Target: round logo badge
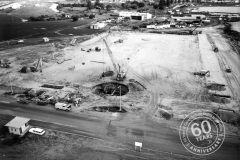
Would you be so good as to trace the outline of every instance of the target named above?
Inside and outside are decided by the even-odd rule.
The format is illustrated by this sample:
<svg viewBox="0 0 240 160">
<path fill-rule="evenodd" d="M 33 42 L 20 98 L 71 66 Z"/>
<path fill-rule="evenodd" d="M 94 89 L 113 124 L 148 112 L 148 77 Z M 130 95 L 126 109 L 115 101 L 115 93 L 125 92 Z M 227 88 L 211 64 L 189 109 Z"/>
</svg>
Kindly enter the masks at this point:
<svg viewBox="0 0 240 160">
<path fill-rule="evenodd" d="M 200 110 L 202 111 L 195 111 L 191 113 L 182 121 L 179 132 L 180 138 L 181 141 L 184 147 L 190 152 L 197 155 L 208 155 L 213 153 L 219 149 L 223 143 L 224 142 L 225 134 L 225 128 L 223 123 L 221 119 L 215 114 L 210 111 L 204 110 Z"/>
</svg>

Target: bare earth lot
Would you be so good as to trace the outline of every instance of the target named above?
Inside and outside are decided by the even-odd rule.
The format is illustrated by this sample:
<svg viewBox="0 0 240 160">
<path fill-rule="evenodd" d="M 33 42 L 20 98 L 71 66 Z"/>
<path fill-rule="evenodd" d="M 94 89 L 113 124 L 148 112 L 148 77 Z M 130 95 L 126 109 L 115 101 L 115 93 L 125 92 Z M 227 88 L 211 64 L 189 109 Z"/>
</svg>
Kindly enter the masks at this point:
<svg viewBox="0 0 240 160">
<path fill-rule="evenodd" d="M 205 99 L 207 90 L 204 86 L 206 82 L 213 82 L 227 85 L 225 92 L 221 90 L 221 94 L 230 95 L 233 99 L 223 105 L 231 108 L 237 105 L 239 100 L 239 67 L 238 63 L 239 59 L 231 59 L 237 62 L 232 63 L 227 59 L 228 63 L 234 71 L 235 78 L 234 83 L 229 82 L 229 77 L 226 81 L 226 72 L 221 70 L 218 58 L 220 53 L 223 56 L 228 56 L 223 52 L 230 50 L 230 47 L 220 34 L 204 34 L 195 36 L 175 35 L 126 32 L 114 32 L 110 34 L 104 33 L 102 35 L 96 36 L 92 39 L 74 46 L 62 47 L 61 49 L 50 44 L 35 46 L 24 47 L 20 48 L 2 51 L 0 53 L 4 58 L 10 58 L 12 61 L 11 73 L 0 82 L 9 84 L 9 75 L 11 78 L 11 83 L 24 87 L 37 87 L 46 82 L 55 82 L 57 83 L 68 82 L 90 87 L 105 80 L 98 81 L 102 72 L 109 68 L 113 70 L 112 64 L 106 48 L 101 38 L 105 37 L 118 63 L 122 65 L 127 74 L 127 78 L 137 80 L 148 88 L 149 91 L 157 94 L 161 102 L 166 97 L 177 98 L 200 102 L 208 102 L 207 105 L 218 106 L 222 104 L 216 103 L 212 103 Z M 45 57 L 43 64 L 44 68 L 42 73 L 28 73 L 26 74 L 18 72 L 24 64 L 30 65 L 36 63 L 37 57 Z M 203 70 L 210 70 L 210 76 L 202 78 L 193 75 L 192 72 Z M 215 41 L 220 50 L 218 54 L 214 53 L 208 36 Z M 93 48 L 98 47 L 102 48 L 101 52 L 96 52 Z M 122 43 L 113 43 L 120 38 L 125 41 Z M 51 54 L 55 54 L 57 59 L 51 60 Z M 0 69 L 3 75 L 9 71 L 4 69 Z M 94 50 L 90 52 L 85 52 L 90 48 Z M 62 64 L 56 63 L 65 60 Z M 55 46 L 62 45 L 57 42 Z M 230 56 L 236 56 L 234 52 Z M 73 71 L 68 69 L 74 67 Z M 106 62 L 104 63 L 95 63 L 97 62 Z M 221 45 L 219 44 L 221 39 Z"/>
<path fill-rule="evenodd" d="M 102 40 L 104 36 L 118 63 L 122 65 L 127 74 L 127 78 L 123 83 L 128 85 L 130 79 L 134 79 L 146 87 L 147 90 L 136 91 L 132 89 L 125 95 L 121 97 L 123 107 L 130 113 L 126 117 L 131 120 L 131 114 L 146 115 L 152 119 L 160 123 L 165 123 L 172 128 L 179 128 L 179 121 L 161 121 L 165 118 L 162 112 L 168 112 L 174 120 L 181 120 L 189 113 L 198 109 L 205 109 L 210 110 L 219 108 L 235 110 L 237 115 L 239 111 L 240 92 L 239 77 L 239 68 L 240 61 L 237 54 L 233 51 L 226 41 L 215 28 L 204 29 L 203 34 L 187 36 L 188 35 L 173 35 L 132 32 L 114 32 L 110 34 L 105 33 L 95 36 L 89 40 L 74 46 L 68 45 L 70 41 L 65 41 L 64 44 L 59 42 L 55 44 L 55 47 L 51 44 L 38 45 L 0 51 L 0 54 L 3 58 L 10 59 L 12 68 L 8 69 L 4 69 L 0 68 L 0 80 L 1 84 L 6 85 L 12 84 L 16 86 L 31 88 L 41 88 L 40 86 L 45 83 L 69 84 L 64 89 L 60 90 L 61 94 L 75 90 L 74 86 L 79 85 L 78 91 L 82 93 L 87 97 L 79 107 L 73 107 L 73 112 L 77 113 L 82 112 L 107 119 L 108 113 L 99 113 L 88 110 L 95 106 L 112 105 L 119 105 L 119 97 L 115 96 L 102 97 L 92 92 L 91 87 L 97 84 L 109 81 L 109 78 L 99 79 L 102 72 L 109 68 L 113 71 L 113 67 L 106 48 Z M 216 99 L 212 99 L 209 95 L 205 83 L 218 83 L 226 85 L 226 89 L 221 91 L 213 91 L 217 94 L 229 95 L 232 98 L 227 98 L 223 101 Z M 37 62 L 37 57 L 43 57 L 43 72 L 31 73 L 18 73 L 24 64 L 30 66 Z M 240 131 L 238 127 L 226 124 L 226 130 L 227 134 L 239 135 Z M 193 71 L 210 70 L 210 77 L 201 77 L 193 75 Z M 223 63 L 227 63 L 233 71 L 232 73 L 226 73 L 224 69 Z M 220 52 L 216 53 L 213 50 L 213 45 L 218 46 Z M 1 88 L 1 93 L 11 89 L 5 86 Z M 101 52 L 94 51 L 95 47 L 101 47 Z M 123 43 L 113 43 L 119 39 L 123 39 Z M 132 126 L 141 120 L 135 120 L 137 121 L 127 125 Z M 53 53 L 56 59 L 51 59 Z M 91 48 L 92 52 L 85 52 Z"/>
</svg>

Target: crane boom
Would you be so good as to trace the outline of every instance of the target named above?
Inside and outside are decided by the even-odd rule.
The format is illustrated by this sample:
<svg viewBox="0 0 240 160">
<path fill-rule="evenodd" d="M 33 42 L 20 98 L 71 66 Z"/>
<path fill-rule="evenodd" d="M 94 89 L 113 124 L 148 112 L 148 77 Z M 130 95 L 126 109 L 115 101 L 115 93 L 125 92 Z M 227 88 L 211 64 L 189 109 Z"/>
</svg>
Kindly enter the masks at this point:
<svg viewBox="0 0 240 160">
<path fill-rule="evenodd" d="M 113 65 L 116 72 L 119 73 L 118 68 L 117 70 L 117 66 L 114 60 L 112 51 L 110 49 L 105 39 L 103 37 L 103 40 L 105 44 L 108 51 L 108 53 L 111 59 Z"/>
<path fill-rule="evenodd" d="M 198 26 L 197 26 L 192 30 L 190 31 L 192 32 L 198 28 Z"/>
</svg>

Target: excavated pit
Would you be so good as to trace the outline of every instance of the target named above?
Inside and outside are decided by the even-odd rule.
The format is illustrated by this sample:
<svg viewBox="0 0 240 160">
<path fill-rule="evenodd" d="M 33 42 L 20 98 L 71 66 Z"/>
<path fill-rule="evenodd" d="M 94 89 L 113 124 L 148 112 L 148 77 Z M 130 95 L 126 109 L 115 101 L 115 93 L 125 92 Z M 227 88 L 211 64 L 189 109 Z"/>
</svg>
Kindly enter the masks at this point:
<svg viewBox="0 0 240 160">
<path fill-rule="evenodd" d="M 117 96 L 121 96 L 126 95 L 129 91 L 129 89 L 127 85 L 121 83 L 115 82 L 108 82 L 100 84 L 99 84 L 93 87 L 93 90 L 95 94 L 102 95 L 102 94 L 106 95 Z"/>
</svg>

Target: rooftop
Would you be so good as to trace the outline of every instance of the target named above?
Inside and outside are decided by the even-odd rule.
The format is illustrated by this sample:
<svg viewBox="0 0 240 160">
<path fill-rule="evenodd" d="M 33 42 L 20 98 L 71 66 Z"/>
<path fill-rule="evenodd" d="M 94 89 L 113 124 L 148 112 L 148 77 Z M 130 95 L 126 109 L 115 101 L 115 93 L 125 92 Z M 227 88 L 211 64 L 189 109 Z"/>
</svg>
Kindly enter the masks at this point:
<svg viewBox="0 0 240 160">
<path fill-rule="evenodd" d="M 30 120 L 31 119 L 20 117 L 16 117 L 13 119 L 4 126 L 6 126 L 10 127 L 19 128 Z"/>
</svg>

